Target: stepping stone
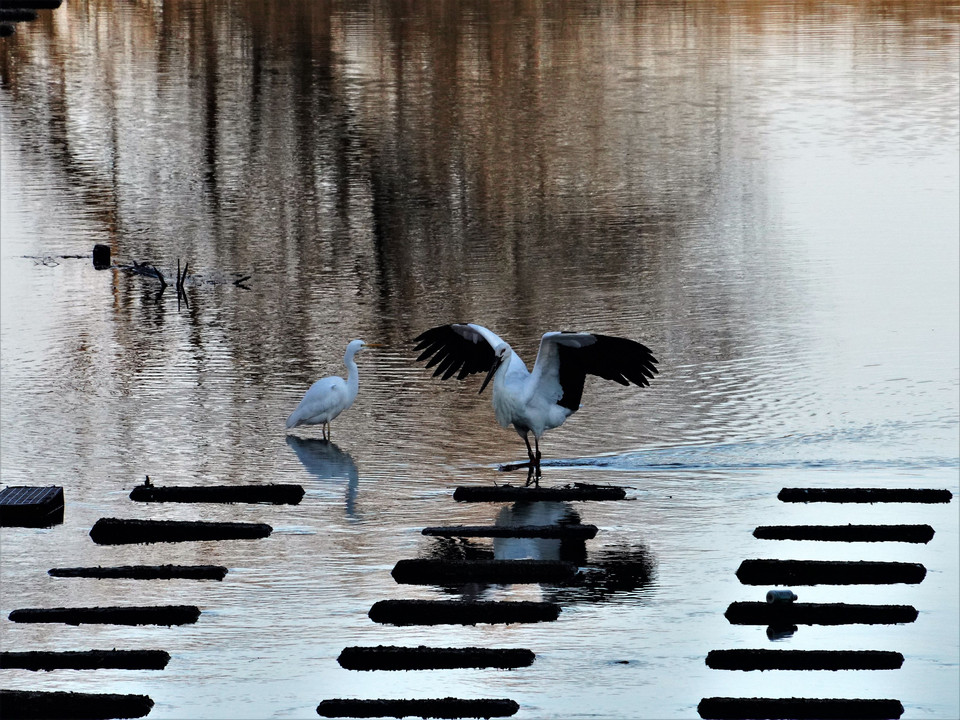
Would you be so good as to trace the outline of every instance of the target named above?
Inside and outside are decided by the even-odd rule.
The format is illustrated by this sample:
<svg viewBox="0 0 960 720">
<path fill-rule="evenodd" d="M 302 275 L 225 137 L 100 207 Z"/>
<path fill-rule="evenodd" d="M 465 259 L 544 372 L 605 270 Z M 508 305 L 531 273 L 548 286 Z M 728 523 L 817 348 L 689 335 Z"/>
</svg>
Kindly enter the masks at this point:
<svg viewBox="0 0 960 720">
<path fill-rule="evenodd" d="M 268 537 L 272 532 L 272 527 L 262 523 L 158 520 L 148 520 L 101 518 L 91 530 L 90 535 L 95 543 L 103 545 L 214 540 L 257 539 Z"/>
<path fill-rule="evenodd" d="M 346 669 L 355 670 L 410 670 L 468 668 L 512 668 L 530 666 L 535 658 L 535 654 L 527 649 L 505 649 L 472 647 L 460 648 L 442 648 L 421 646 L 415 647 L 381 646 L 371 647 L 348 647 L 343 650 L 338 658 L 339 664 Z"/>
<path fill-rule="evenodd" d="M 51 10 L 59 8 L 62 4 L 62 0 L 1 0 L 0 7 L 12 8 L 14 7 L 19 8 L 41 10 Z"/>
<path fill-rule="evenodd" d="M 713 697 L 703 699 L 698 706 L 700 717 L 706 719 L 789 719 L 798 720 L 828 718 L 839 719 L 850 718 L 884 720 L 901 717 L 904 708 L 898 700 L 785 698 L 781 699 Z"/>
<path fill-rule="evenodd" d="M 950 503 L 953 493 L 944 489 L 851 488 L 783 488 L 778 495 L 778 499 L 785 502 L 875 503 L 880 502 L 932 503 Z"/>
<path fill-rule="evenodd" d="M 316 711 L 321 717 L 352 718 L 419 716 L 425 718 L 484 718 L 513 716 L 519 709 L 519 705 L 514 701 L 507 699 L 483 699 L 477 700 L 450 698 L 441 699 L 403 700 L 374 699 L 370 700 L 331 699 L 322 701 Z"/>
<path fill-rule="evenodd" d="M 850 524 L 837 526 L 814 525 L 770 526 L 758 526 L 752 534 L 759 539 L 784 540 L 805 540 L 855 542 L 894 542 L 927 543 L 934 537 L 934 529 L 928 525 L 855 525 Z"/>
<path fill-rule="evenodd" d="M 755 559 L 743 561 L 735 574 L 742 583 L 750 585 L 811 585 L 826 584 L 830 585 L 920 583 L 927 574 L 923 564 L 896 562 L 850 561 L 819 561 Z"/>
<path fill-rule="evenodd" d="M 546 501 L 589 501 L 623 500 L 626 496 L 625 490 L 620 487 L 579 484 L 563 487 L 529 487 L 505 485 L 495 486 L 457 487 L 453 496 L 455 501 L 462 502 L 523 502 Z"/>
<path fill-rule="evenodd" d="M 551 539 L 593 539 L 599 530 L 596 525 L 566 524 L 555 524 L 553 525 L 494 526 L 437 526 L 427 527 L 422 530 L 422 534 L 427 536 L 450 537 L 538 538 Z"/>
<path fill-rule="evenodd" d="M 160 670 L 165 668 L 171 658 L 168 652 L 160 650 L 114 650 L 64 651 L 60 652 L 44 651 L 7 651 L 0 653 L 0 669 L 24 669 L 36 671 L 43 670 L 48 671 L 58 669 L 143 669 Z"/>
<path fill-rule="evenodd" d="M 900 605 L 876 605 L 829 603 L 796 603 L 735 602 L 730 604 L 724 615 L 731 624 L 761 624 L 773 626 L 786 626 L 802 624 L 813 625 L 869 624 L 898 624 L 915 622 L 919 612 L 912 606 Z"/>
<path fill-rule="evenodd" d="M 384 600 L 374 604 L 368 615 L 374 622 L 394 625 L 489 624 L 531 623 L 557 620 L 561 607 L 555 603 L 526 601 L 478 601 Z"/>
<path fill-rule="evenodd" d="M 195 565 L 191 566 L 175 565 L 138 565 L 136 566 L 93 567 L 79 567 L 53 568 L 48 570 L 48 574 L 55 577 L 74 577 L 108 579 L 209 579 L 221 581 L 228 571 L 226 567 L 210 565 Z"/>
<path fill-rule="evenodd" d="M 865 650 L 853 651 L 743 649 L 744 650 L 714 650 L 709 652 L 706 659 L 707 666 L 714 669 L 753 671 L 758 670 L 865 670 L 898 669 L 903 665 L 904 656 L 898 652 Z"/>
<path fill-rule="evenodd" d="M 142 502 L 220 503 L 246 503 L 299 504 L 304 494 L 303 486 L 294 484 L 227 485 L 186 487 L 182 486 L 159 486 L 143 484 L 134 488 L 129 495 L 131 500 Z"/>
<path fill-rule="evenodd" d="M 22 623 L 62 623 L 71 625 L 90 624 L 141 625 L 171 625 L 195 624 L 201 613 L 197 606 L 179 605 L 160 606 L 92 607 L 60 608 L 33 608 L 13 610 L 8 616 L 11 621 Z"/>
<path fill-rule="evenodd" d="M 0 704 L 6 718 L 137 718 L 147 716 L 155 702 L 147 695 L 28 691 L 14 690 L 0 690 Z"/>
<path fill-rule="evenodd" d="M 398 560 L 391 574 L 398 583 L 409 584 L 460 585 L 470 583 L 500 584 L 543 583 L 559 583 L 574 577 L 578 568 L 570 562 L 525 559 L 511 560 L 488 560 L 466 561 L 426 559 Z"/>
</svg>

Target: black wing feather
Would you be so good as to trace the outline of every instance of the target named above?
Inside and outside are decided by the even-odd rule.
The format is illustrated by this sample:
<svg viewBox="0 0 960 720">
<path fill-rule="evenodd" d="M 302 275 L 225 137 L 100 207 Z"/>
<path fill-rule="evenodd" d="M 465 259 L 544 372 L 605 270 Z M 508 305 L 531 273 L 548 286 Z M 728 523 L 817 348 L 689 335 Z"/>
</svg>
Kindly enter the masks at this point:
<svg viewBox="0 0 960 720">
<path fill-rule="evenodd" d="M 573 411 L 579 409 L 586 375 L 594 375 L 625 385 L 634 384 L 641 387 L 647 386 L 657 372 L 656 365 L 657 361 L 648 347 L 630 339 L 594 334 L 597 342 L 581 348 L 557 345 L 560 363 L 558 379 L 564 392 L 559 404 Z"/>
<path fill-rule="evenodd" d="M 435 327 L 422 333 L 413 340 L 416 345 L 413 352 L 420 352 L 417 361 L 428 360 L 426 368 L 437 366 L 433 374 L 445 380 L 455 375 L 460 381 L 469 375 L 488 371 L 493 364 L 495 357 L 494 350 L 486 340 L 482 338 L 475 342 L 459 333 L 452 324 Z"/>
</svg>

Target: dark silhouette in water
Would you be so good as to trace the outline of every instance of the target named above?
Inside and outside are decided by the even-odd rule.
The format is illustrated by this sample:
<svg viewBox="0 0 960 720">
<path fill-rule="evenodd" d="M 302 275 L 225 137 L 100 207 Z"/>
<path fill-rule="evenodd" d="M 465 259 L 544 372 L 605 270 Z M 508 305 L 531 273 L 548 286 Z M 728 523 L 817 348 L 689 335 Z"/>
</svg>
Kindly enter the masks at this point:
<svg viewBox="0 0 960 720">
<path fill-rule="evenodd" d="M 294 451 L 300 461 L 308 472 L 321 481 L 346 480 L 345 501 L 345 511 L 348 518 L 356 519 L 355 501 L 358 493 L 359 475 L 357 466 L 350 454 L 342 450 L 335 444 L 326 439 L 303 438 L 288 434 L 286 438 L 287 443 Z"/>
</svg>

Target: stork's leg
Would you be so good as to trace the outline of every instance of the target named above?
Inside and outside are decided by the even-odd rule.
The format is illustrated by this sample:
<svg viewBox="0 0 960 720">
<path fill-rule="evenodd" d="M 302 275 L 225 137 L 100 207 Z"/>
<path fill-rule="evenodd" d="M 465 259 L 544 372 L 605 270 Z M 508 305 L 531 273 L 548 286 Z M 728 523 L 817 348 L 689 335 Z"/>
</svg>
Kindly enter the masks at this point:
<svg viewBox="0 0 960 720">
<path fill-rule="evenodd" d="M 538 480 L 541 476 L 541 469 L 540 465 L 541 459 L 541 453 L 539 449 L 539 442 L 537 437 L 535 435 L 535 454 L 536 476 Z"/>
<path fill-rule="evenodd" d="M 536 461 L 533 449 L 529 443 L 528 434 L 524 433 L 522 436 L 526 445 L 527 450 L 531 468 L 535 465 Z"/>
</svg>

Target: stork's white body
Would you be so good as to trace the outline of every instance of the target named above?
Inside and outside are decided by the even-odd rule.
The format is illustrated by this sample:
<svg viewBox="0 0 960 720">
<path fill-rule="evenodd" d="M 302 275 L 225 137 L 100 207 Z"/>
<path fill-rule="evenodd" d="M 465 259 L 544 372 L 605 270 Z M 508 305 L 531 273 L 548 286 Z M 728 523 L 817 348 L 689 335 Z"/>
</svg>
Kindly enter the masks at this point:
<svg viewBox="0 0 960 720">
<path fill-rule="evenodd" d="M 512 425 L 527 444 L 531 473 L 535 468 L 539 476 L 539 441 L 547 430 L 558 427 L 579 408 L 586 374 L 596 375 L 627 385 L 646 386 L 656 372 L 656 361 L 647 347 L 633 340 L 583 332 L 547 332 L 542 336 L 537 357 L 532 372 L 505 341 L 485 327 L 470 323 L 440 326 L 424 332 L 415 340 L 421 353 L 419 360 L 431 358 L 426 367 L 437 365 L 434 375 L 447 379 L 459 371 L 458 380 L 474 373 L 488 372 L 479 392 L 492 380 L 492 404 L 497 422 L 504 428 Z M 531 449 L 528 437 L 532 432 L 537 450 Z"/>
<path fill-rule="evenodd" d="M 494 374 L 491 401 L 498 424 L 507 429 L 512 424 L 518 433 L 523 437 L 532 432 L 538 441 L 548 429 L 559 427 L 574 411 L 558 404 L 563 394 L 563 390 L 556 378 L 556 372 L 541 363 L 539 355 L 535 366 L 536 375 L 530 372 L 524 362 L 507 344 L 503 343 L 506 348 L 504 360 Z"/>
</svg>

